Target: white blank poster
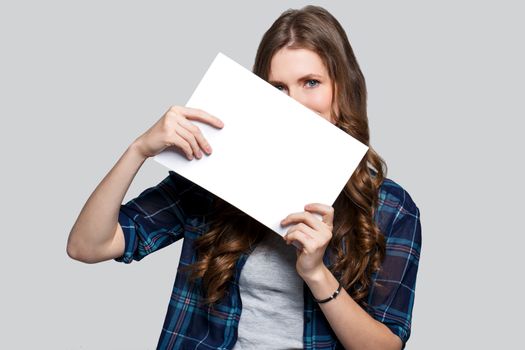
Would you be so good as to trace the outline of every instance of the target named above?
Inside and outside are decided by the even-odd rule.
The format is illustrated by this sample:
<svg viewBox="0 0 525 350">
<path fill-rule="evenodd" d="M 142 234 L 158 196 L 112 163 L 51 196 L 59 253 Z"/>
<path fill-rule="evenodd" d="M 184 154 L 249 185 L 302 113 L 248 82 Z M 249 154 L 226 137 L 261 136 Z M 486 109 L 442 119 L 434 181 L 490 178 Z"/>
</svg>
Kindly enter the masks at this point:
<svg viewBox="0 0 525 350">
<path fill-rule="evenodd" d="M 202 109 L 222 120 L 225 125 L 221 130 L 203 123 L 190 121 L 199 127 L 213 148 L 212 154 L 208 156 L 204 153 L 201 159 L 188 160 L 183 154 L 169 148 L 154 157 L 156 161 L 232 204 L 280 235 L 284 235 L 288 228 L 280 227 L 280 221 L 289 214 L 303 211 L 305 204 L 316 202 L 332 205 L 357 166 L 369 148 L 313 111 L 304 106 L 220 52 L 216 57 L 185 106 Z"/>
</svg>

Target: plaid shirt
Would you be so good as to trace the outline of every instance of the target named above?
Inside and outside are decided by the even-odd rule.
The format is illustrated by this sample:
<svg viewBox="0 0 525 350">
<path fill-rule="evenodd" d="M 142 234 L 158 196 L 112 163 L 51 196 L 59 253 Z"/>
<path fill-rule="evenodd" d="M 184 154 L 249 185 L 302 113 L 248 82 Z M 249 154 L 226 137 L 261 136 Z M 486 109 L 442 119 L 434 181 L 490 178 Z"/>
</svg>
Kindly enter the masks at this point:
<svg viewBox="0 0 525 350">
<path fill-rule="evenodd" d="M 118 220 L 123 229 L 125 240 L 125 253 L 115 261 L 127 263 L 140 260 L 146 256 L 184 237 L 179 266 L 186 266 L 196 261 L 196 253 L 192 246 L 195 239 L 208 231 L 209 225 L 206 219 L 215 195 L 170 170 L 169 175 L 157 185 L 146 190 L 120 208 Z M 421 227 L 419 210 L 405 190 L 390 179 L 385 179 L 381 187 L 378 207 L 375 213 L 376 222 L 386 238 L 386 256 L 380 271 L 373 275 L 373 280 L 379 282 L 383 287 L 371 287 L 368 299 L 370 315 L 384 324 L 403 340 L 403 346 L 409 338 L 417 272 L 421 245 Z M 225 298 L 213 308 L 200 303 L 204 296 L 197 284 L 189 283 L 187 273 L 178 272 L 174 284 L 157 349 L 232 349 L 237 339 L 237 331 L 242 308 L 238 283 L 242 268 L 250 252 L 240 256 Z M 304 349 L 343 349 L 305 282 L 304 287 L 304 326 L 303 337 Z"/>
</svg>

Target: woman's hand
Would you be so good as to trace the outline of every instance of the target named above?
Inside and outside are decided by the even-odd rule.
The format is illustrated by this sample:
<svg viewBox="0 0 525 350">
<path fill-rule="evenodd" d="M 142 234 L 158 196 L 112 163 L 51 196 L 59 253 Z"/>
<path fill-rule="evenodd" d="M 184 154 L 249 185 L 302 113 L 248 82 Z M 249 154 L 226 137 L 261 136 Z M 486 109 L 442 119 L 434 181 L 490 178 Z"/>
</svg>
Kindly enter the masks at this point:
<svg viewBox="0 0 525 350">
<path fill-rule="evenodd" d="M 296 268 L 300 276 L 304 279 L 311 278 L 318 273 L 322 273 L 324 266 L 323 258 L 326 249 L 332 237 L 334 213 L 334 208 L 330 206 L 318 203 L 306 204 L 304 212 L 290 214 L 280 222 L 282 227 L 292 224 L 295 224 L 288 230 L 284 237 L 288 245 L 294 240 L 299 242 L 303 248 L 297 250 L 297 257 Z M 317 213 L 322 216 L 322 221 L 312 214 Z"/>
<path fill-rule="evenodd" d="M 198 127 L 189 121 L 194 120 L 206 123 L 218 128 L 222 128 L 225 124 L 219 119 L 202 110 L 180 106 L 172 106 L 168 110 L 155 124 L 139 137 L 134 142 L 141 155 L 145 157 L 152 157 L 158 154 L 168 147 L 174 146 L 181 150 L 190 161 L 194 156 L 200 159 L 202 155 L 201 149 L 208 154 L 211 154 L 212 150 L 209 144 Z"/>
</svg>

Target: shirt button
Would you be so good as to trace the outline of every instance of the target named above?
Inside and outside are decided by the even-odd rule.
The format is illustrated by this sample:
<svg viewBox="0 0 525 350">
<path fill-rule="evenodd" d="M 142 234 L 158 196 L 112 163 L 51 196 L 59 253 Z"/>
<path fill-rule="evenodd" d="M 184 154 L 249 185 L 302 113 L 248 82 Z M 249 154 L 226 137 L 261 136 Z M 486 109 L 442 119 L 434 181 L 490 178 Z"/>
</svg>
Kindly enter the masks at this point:
<svg viewBox="0 0 525 350">
<path fill-rule="evenodd" d="M 305 319 L 306 323 L 309 323 L 311 320 L 311 318 L 307 316 Z"/>
</svg>

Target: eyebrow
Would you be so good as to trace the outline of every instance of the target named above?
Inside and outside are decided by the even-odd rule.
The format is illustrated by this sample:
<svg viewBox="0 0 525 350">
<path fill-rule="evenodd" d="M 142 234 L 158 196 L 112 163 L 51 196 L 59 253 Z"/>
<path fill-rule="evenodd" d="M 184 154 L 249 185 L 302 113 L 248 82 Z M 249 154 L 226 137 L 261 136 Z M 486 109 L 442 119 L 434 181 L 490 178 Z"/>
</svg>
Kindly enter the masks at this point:
<svg viewBox="0 0 525 350">
<path fill-rule="evenodd" d="M 308 74 L 302 77 L 297 80 L 299 82 L 304 80 L 316 78 L 319 79 L 325 78 L 321 75 L 315 74 Z M 282 82 L 277 80 L 270 80 L 269 83 L 273 85 L 280 84 L 285 85 L 287 85 Z"/>
</svg>

